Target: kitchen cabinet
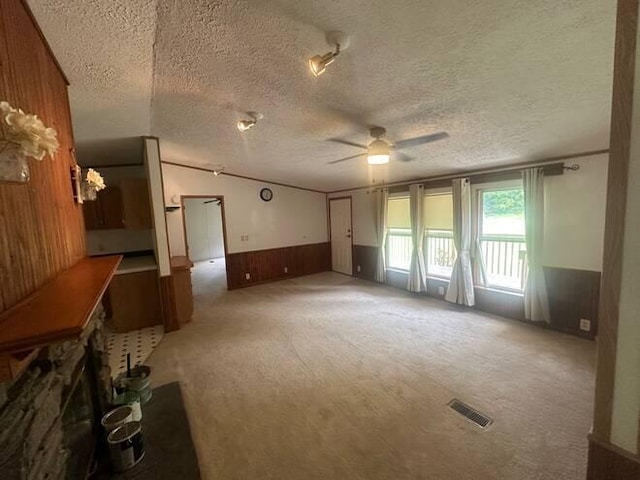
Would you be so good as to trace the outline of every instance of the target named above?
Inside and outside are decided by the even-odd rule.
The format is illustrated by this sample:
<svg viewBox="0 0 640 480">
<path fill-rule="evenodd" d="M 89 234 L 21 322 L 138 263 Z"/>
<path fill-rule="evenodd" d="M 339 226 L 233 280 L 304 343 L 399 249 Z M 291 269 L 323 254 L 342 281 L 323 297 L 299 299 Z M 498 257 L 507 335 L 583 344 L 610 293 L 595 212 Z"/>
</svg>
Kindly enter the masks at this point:
<svg viewBox="0 0 640 480">
<path fill-rule="evenodd" d="M 116 185 L 112 185 L 97 193 L 97 200 L 83 203 L 83 211 L 86 230 L 119 229 L 148 229 L 153 228 L 147 179 L 141 178 L 127 178 L 122 180 Z"/>
<path fill-rule="evenodd" d="M 111 315 L 112 327 L 115 331 L 121 333 L 162 324 L 162 314 L 158 273 L 156 269 L 139 272 L 115 274 L 108 289 L 108 295 L 109 311 Z"/>
</svg>

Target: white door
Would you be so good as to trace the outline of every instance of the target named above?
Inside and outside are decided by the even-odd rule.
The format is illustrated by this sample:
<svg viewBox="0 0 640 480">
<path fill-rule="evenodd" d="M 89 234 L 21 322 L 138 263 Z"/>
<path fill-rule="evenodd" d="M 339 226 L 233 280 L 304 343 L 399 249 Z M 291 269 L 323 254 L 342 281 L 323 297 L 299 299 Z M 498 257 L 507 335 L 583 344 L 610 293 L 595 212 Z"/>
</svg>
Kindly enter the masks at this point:
<svg viewBox="0 0 640 480">
<path fill-rule="evenodd" d="M 350 197 L 341 199 L 330 199 L 330 223 L 331 239 L 332 267 L 333 271 L 349 275 L 352 275 L 352 262 L 351 201 Z"/>
</svg>

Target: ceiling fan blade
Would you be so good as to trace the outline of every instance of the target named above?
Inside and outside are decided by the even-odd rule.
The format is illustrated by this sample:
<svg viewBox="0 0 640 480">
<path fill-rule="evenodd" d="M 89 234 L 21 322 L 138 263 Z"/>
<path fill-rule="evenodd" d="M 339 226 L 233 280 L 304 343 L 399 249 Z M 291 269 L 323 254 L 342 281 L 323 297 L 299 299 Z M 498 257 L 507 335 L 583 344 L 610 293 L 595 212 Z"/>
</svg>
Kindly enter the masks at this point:
<svg viewBox="0 0 640 480">
<path fill-rule="evenodd" d="M 369 148 L 365 145 L 358 144 L 354 142 L 337 138 L 330 138 L 326 140 L 336 143 L 338 143 L 359 148 L 363 149 L 367 149 Z"/>
<path fill-rule="evenodd" d="M 403 153 L 398 151 L 395 151 L 392 153 L 394 160 L 405 162 L 413 161 L 414 159 Z"/>
<path fill-rule="evenodd" d="M 403 140 L 395 143 L 395 147 L 398 149 L 410 148 L 440 140 L 449 137 L 448 133 L 444 132 L 440 132 L 434 134 L 426 135 L 409 139 Z"/>
<path fill-rule="evenodd" d="M 329 162 L 327 163 L 330 164 L 334 164 L 349 160 L 367 155 L 366 153 L 362 153 L 362 154 L 355 155 L 344 158 L 337 160 Z"/>
</svg>

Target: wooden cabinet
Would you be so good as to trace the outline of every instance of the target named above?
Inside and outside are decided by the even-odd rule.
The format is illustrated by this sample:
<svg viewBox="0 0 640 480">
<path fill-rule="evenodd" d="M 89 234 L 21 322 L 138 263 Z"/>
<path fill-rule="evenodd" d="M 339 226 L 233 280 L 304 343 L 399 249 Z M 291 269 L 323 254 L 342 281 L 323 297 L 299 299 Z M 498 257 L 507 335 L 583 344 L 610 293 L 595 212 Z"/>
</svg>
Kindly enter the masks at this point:
<svg viewBox="0 0 640 480">
<path fill-rule="evenodd" d="M 121 182 L 123 201 L 123 210 L 125 222 L 125 228 L 132 229 L 149 229 L 153 227 L 149 194 L 148 183 L 146 179 L 138 178 L 127 178 Z"/>
<path fill-rule="evenodd" d="M 115 275 L 108 289 L 108 298 L 113 327 L 116 332 L 126 332 L 151 326 L 161 324 L 162 318 L 159 282 L 157 270 L 151 270 L 140 272 Z"/>
<path fill-rule="evenodd" d="M 97 193 L 97 200 L 83 203 L 83 210 L 86 230 L 115 229 L 152 229 L 152 221 L 147 179 L 141 178 L 128 178 L 123 180 L 117 185 L 112 185 Z"/>
</svg>

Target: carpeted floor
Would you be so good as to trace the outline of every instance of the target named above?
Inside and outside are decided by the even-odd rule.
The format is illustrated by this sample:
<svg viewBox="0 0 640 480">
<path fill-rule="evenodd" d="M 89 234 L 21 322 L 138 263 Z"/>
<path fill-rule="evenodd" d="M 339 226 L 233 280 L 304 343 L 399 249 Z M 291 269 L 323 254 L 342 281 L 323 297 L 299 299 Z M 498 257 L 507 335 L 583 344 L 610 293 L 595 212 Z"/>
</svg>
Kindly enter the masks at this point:
<svg viewBox="0 0 640 480">
<path fill-rule="evenodd" d="M 195 320 L 181 331 L 167 334 L 148 362 L 154 369 L 154 385 L 180 380 L 203 479 L 423 479 L 446 480 L 517 479 L 556 480 L 585 478 L 587 437 L 591 423 L 595 353 L 594 342 L 462 309 L 440 302 L 331 272 L 228 292 L 217 289 L 214 268 L 199 263 L 194 270 Z M 484 432 L 446 406 L 452 398 L 459 398 L 494 419 L 494 424 Z"/>
</svg>

